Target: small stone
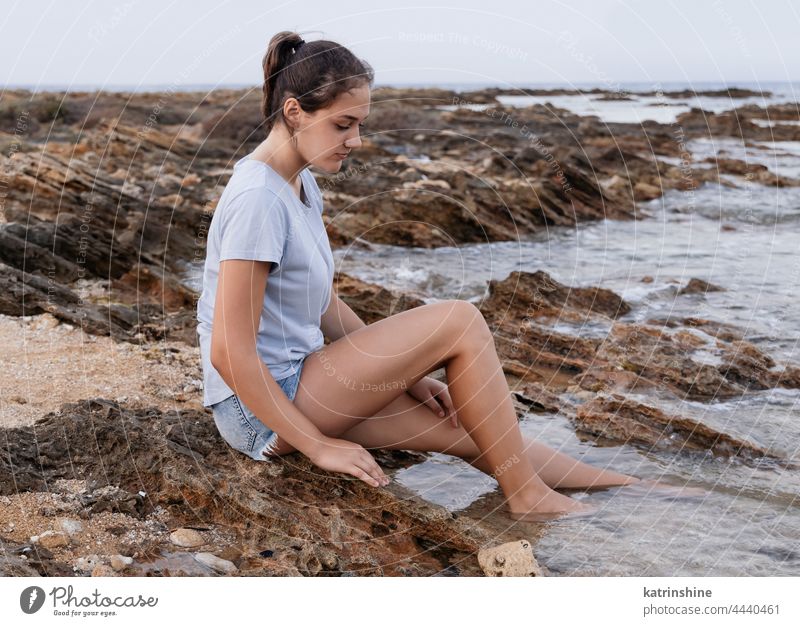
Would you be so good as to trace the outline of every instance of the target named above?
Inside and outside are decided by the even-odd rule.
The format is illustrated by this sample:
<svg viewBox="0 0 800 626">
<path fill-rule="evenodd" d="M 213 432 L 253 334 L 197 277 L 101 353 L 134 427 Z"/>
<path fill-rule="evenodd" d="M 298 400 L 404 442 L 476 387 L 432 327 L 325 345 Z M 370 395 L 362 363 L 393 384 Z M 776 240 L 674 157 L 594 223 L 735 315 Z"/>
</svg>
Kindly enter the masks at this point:
<svg viewBox="0 0 800 626">
<path fill-rule="evenodd" d="M 111 557 L 110 560 L 111 567 L 116 571 L 121 571 L 133 563 L 133 558 L 127 556 L 116 554 Z"/>
<path fill-rule="evenodd" d="M 107 577 L 116 576 L 116 572 L 112 568 L 105 564 L 98 564 L 92 569 L 91 574 L 92 577 Z"/>
<path fill-rule="evenodd" d="M 478 561 L 486 576 L 542 576 L 542 572 L 534 557 L 530 541 L 523 540 L 513 541 L 490 548 L 481 549 L 478 553 Z"/>
<path fill-rule="evenodd" d="M 62 530 L 72 537 L 83 531 L 83 527 L 82 523 L 78 520 L 72 519 L 62 519 L 60 523 Z"/>
<path fill-rule="evenodd" d="M 227 574 L 232 574 L 237 572 L 238 568 L 231 562 L 220 558 L 208 552 L 195 554 L 195 559 L 199 562 L 211 568 L 220 573 Z"/>
<path fill-rule="evenodd" d="M 173 544 L 183 547 L 196 547 L 207 543 L 200 533 L 194 530 L 185 528 L 180 528 L 170 534 L 170 539 Z"/>
<path fill-rule="evenodd" d="M 56 515 L 56 511 L 54 507 L 47 505 L 43 505 L 45 506 L 40 507 L 37 512 L 39 516 L 46 517 L 53 517 Z"/>
<path fill-rule="evenodd" d="M 95 554 L 78 557 L 73 564 L 73 571 L 90 572 L 94 570 L 97 565 L 101 564 L 101 560 L 99 556 Z"/>
<path fill-rule="evenodd" d="M 69 540 L 66 534 L 59 531 L 48 530 L 40 535 L 31 537 L 31 541 L 36 543 L 46 548 L 50 549 L 69 545 Z"/>
<path fill-rule="evenodd" d="M 8 505 L 11 504 L 11 500 L 8 496 L 2 495 L 4 496 L 0 496 L 0 504 Z"/>
</svg>

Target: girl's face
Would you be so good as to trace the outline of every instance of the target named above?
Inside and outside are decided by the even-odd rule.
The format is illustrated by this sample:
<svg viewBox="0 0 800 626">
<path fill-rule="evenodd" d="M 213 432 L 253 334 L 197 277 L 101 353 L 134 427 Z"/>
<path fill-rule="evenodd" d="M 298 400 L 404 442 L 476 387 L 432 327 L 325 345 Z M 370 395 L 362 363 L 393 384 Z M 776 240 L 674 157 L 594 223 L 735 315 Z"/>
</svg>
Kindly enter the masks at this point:
<svg viewBox="0 0 800 626">
<path fill-rule="evenodd" d="M 322 171 L 330 174 L 338 172 L 347 154 L 361 146 L 360 132 L 365 118 L 370 114 L 370 92 L 368 84 L 339 95 L 329 107 L 319 110 L 312 114 L 302 116 L 304 121 L 301 132 L 298 136 L 298 149 L 305 161 Z"/>
</svg>

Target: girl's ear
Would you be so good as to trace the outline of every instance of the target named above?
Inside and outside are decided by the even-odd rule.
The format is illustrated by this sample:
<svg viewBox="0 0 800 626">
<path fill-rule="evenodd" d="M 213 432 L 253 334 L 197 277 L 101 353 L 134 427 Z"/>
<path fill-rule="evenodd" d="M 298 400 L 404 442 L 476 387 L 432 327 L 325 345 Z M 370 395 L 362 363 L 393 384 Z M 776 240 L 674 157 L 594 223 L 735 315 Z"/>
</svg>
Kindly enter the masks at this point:
<svg viewBox="0 0 800 626">
<path fill-rule="evenodd" d="M 293 97 L 289 97 L 284 103 L 283 110 L 283 116 L 290 128 L 296 131 L 300 126 L 302 110 L 297 99 Z"/>
</svg>

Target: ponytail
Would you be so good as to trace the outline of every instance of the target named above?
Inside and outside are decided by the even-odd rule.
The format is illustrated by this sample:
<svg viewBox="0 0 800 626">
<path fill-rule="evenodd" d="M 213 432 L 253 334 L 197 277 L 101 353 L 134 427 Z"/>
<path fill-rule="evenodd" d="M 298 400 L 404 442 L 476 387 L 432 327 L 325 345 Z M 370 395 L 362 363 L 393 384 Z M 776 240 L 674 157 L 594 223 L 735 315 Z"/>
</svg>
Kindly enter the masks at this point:
<svg viewBox="0 0 800 626">
<path fill-rule="evenodd" d="M 282 31 L 272 37 L 262 61 L 264 80 L 262 87 L 262 110 L 266 134 L 270 132 L 277 121 L 283 122 L 283 104 L 288 97 L 295 97 L 304 111 L 310 113 L 330 105 L 339 94 L 364 84 L 373 85 L 375 72 L 367 62 L 359 59 L 348 49 L 332 41 L 322 40 L 307 42 L 296 32 Z"/>
</svg>

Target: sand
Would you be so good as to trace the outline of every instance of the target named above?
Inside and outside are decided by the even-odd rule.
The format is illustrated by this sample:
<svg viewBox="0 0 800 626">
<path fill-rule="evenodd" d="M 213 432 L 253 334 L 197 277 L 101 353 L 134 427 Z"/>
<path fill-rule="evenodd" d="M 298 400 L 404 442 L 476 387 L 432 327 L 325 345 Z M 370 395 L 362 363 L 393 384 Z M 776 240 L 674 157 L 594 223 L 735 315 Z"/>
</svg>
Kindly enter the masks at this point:
<svg viewBox="0 0 800 626">
<path fill-rule="evenodd" d="M 94 397 L 102 397 L 128 403 L 132 406 L 156 406 L 164 410 L 202 407 L 202 376 L 199 349 L 180 342 L 163 342 L 138 345 L 124 342 L 117 343 L 109 337 L 90 335 L 47 314 L 21 317 L 0 315 L 0 344 L 3 348 L 2 367 L 0 371 L 0 427 L 30 425 L 48 412 L 57 410 L 63 403 Z"/>
</svg>

